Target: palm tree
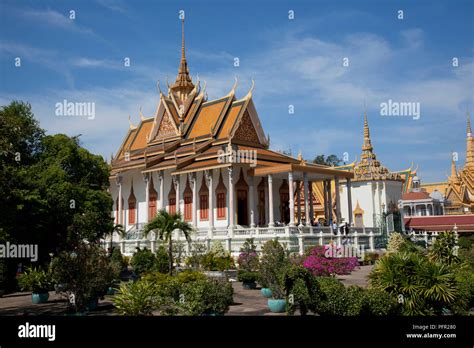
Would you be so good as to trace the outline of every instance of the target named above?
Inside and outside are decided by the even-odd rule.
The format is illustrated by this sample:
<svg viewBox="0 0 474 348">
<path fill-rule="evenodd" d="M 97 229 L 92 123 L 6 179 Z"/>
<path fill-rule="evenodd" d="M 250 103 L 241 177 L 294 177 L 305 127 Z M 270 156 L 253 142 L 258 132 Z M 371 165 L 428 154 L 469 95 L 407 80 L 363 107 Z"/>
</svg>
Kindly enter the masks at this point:
<svg viewBox="0 0 474 348">
<path fill-rule="evenodd" d="M 184 235 L 189 244 L 190 240 L 190 235 L 193 230 L 192 226 L 187 222 L 182 219 L 182 216 L 179 212 L 171 214 L 163 209 L 158 212 L 155 218 L 145 225 L 143 231 L 144 235 L 147 236 L 151 231 L 157 230 L 159 239 L 164 241 L 168 243 L 169 267 L 169 273 L 172 274 L 173 268 L 173 252 L 172 254 L 173 242 L 172 238 L 174 230 L 180 230 Z"/>
<path fill-rule="evenodd" d="M 126 232 L 123 225 L 119 224 L 114 224 L 116 225 L 113 225 L 112 229 L 105 234 L 106 238 L 108 236 L 110 236 L 110 244 L 112 250 L 113 236 L 114 232 L 117 232 L 122 238 L 125 236 Z"/>
</svg>

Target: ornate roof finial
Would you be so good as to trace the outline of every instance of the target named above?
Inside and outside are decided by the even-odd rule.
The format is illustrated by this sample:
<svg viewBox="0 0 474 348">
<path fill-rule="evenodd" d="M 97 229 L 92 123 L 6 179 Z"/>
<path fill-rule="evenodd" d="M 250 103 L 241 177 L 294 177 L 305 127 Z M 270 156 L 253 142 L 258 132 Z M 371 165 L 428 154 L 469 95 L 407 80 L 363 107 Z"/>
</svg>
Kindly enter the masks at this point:
<svg viewBox="0 0 474 348">
<path fill-rule="evenodd" d="M 161 90 L 160 83 L 159 79 L 157 82 L 157 86 L 160 96 L 163 94 Z"/>
<path fill-rule="evenodd" d="M 298 153 L 297 158 L 299 161 L 303 161 L 303 158 L 301 148 Z"/>
<path fill-rule="evenodd" d="M 140 105 L 139 110 L 140 119 L 143 121 L 145 118 L 142 112 L 142 105 L 141 107 Z"/>
<path fill-rule="evenodd" d="M 235 78 L 235 81 L 231 91 L 231 93 L 235 93 L 236 88 L 238 84 L 238 80 L 237 76 L 233 77 Z"/>
<path fill-rule="evenodd" d="M 252 94 L 254 87 L 255 84 L 253 79 L 250 81 L 252 82 L 251 87 L 248 92 L 245 98 L 248 99 L 250 99 L 252 96 Z"/>
<path fill-rule="evenodd" d="M 136 128 L 135 124 L 134 126 L 131 120 L 131 116 L 129 113 L 128 117 L 129 125 L 130 125 L 130 129 L 134 129 Z"/>
</svg>

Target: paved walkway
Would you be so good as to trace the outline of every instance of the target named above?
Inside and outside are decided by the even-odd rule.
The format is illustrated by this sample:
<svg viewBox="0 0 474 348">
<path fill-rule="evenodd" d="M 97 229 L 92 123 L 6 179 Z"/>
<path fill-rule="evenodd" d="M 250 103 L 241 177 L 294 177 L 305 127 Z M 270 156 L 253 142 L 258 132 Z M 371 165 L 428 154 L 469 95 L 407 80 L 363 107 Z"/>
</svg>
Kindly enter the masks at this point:
<svg viewBox="0 0 474 348">
<path fill-rule="evenodd" d="M 368 265 L 364 266 L 361 266 L 350 274 L 348 275 L 341 275 L 336 277 L 341 280 L 344 285 L 348 286 L 353 285 L 357 285 L 366 288 L 368 284 L 368 277 L 374 266 L 372 265 Z"/>
<path fill-rule="evenodd" d="M 229 310 L 225 315 L 233 315 L 237 316 L 250 315 L 256 316 L 265 315 L 286 315 L 286 313 L 272 313 L 269 309 L 267 303 L 267 298 L 263 297 L 261 293 L 260 288 L 249 290 L 243 288 L 242 283 L 238 282 L 233 282 L 234 294 L 234 304 L 230 306 Z"/>
<path fill-rule="evenodd" d="M 35 316 L 39 315 L 52 316 L 62 316 L 66 314 L 66 299 L 62 296 L 51 291 L 48 302 L 43 304 L 32 304 L 31 299 L 31 293 L 23 292 L 21 293 L 15 293 L 6 295 L 0 299 L 0 315 L 25 316 Z M 228 313 L 225 315 L 235 315 L 237 316 L 250 315 L 258 316 L 263 315 L 286 315 L 282 314 L 271 313 L 267 305 L 267 299 L 262 296 L 260 289 L 250 290 L 243 289 L 241 282 L 233 282 L 234 294 L 234 304 L 230 306 Z M 366 287 L 368 276 L 374 266 L 361 266 L 349 275 L 340 276 L 336 277 L 341 280 L 346 286 L 355 285 Z M 106 296 L 106 299 L 100 301 L 98 307 L 94 311 L 88 312 L 88 315 L 98 316 L 107 315 L 116 315 L 112 302 L 112 296 Z"/>
</svg>

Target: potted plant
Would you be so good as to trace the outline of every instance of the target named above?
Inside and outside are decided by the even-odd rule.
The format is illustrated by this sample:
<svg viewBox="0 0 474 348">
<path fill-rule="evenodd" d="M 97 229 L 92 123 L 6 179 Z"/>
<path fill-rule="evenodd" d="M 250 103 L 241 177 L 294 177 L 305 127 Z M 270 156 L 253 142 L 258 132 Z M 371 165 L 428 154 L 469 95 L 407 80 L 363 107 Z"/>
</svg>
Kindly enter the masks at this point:
<svg viewBox="0 0 474 348">
<path fill-rule="evenodd" d="M 282 313 L 286 311 L 286 302 L 284 282 L 284 275 L 285 271 L 281 270 L 276 279 L 270 285 L 270 289 L 272 294 L 271 297 L 267 299 L 267 304 L 271 312 L 276 313 Z"/>
<path fill-rule="evenodd" d="M 268 298 L 272 298 L 272 292 L 270 287 L 273 283 L 277 282 L 278 274 L 288 263 L 288 259 L 285 251 L 282 245 L 276 240 L 270 240 L 265 243 L 262 248 L 262 255 L 260 260 L 259 271 L 259 282 L 262 287 L 261 292 L 264 297 Z"/>
<path fill-rule="evenodd" d="M 35 304 L 44 303 L 48 301 L 49 295 L 49 291 L 52 284 L 50 275 L 43 270 L 38 269 L 34 268 L 28 268 L 25 272 L 20 275 L 18 279 L 19 285 L 22 290 L 31 291 L 32 293 L 32 302 Z"/>
<path fill-rule="evenodd" d="M 249 271 L 245 270 L 239 270 L 237 274 L 238 281 L 242 282 L 243 288 L 246 289 L 256 289 L 257 283 L 256 285 L 256 281 L 258 277 L 258 273 L 256 272 Z"/>
<path fill-rule="evenodd" d="M 242 282 L 245 289 L 256 289 L 256 280 L 258 279 L 259 275 L 257 271 L 259 267 L 259 261 L 258 256 L 256 251 L 256 247 L 253 242 L 253 238 L 250 238 L 244 243 L 240 250 L 240 254 L 238 260 L 239 269 L 237 275 L 238 280 Z"/>
</svg>

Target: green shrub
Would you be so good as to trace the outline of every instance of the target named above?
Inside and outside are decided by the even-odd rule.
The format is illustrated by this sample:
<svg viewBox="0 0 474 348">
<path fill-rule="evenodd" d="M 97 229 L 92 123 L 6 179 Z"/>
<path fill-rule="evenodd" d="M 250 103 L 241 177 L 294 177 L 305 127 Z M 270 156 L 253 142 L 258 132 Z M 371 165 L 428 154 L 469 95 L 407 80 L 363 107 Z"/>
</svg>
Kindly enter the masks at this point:
<svg viewBox="0 0 474 348">
<path fill-rule="evenodd" d="M 279 276 L 289 264 L 286 253 L 282 245 L 276 240 L 268 240 L 263 246 L 261 252 L 260 264 L 259 269 L 259 276 L 258 280 L 262 287 L 270 288 L 274 283 L 279 282 L 278 278 Z"/>
<path fill-rule="evenodd" d="M 283 279 L 283 285 L 287 301 L 287 313 L 293 315 L 298 308 L 301 314 L 302 315 L 306 315 L 308 311 L 316 312 L 317 304 L 320 300 L 320 289 L 316 277 L 314 277 L 310 271 L 300 265 L 294 265 L 285 269 Z"/>
<path fill-rule="evenodd" d="M 173 277 L 166 273 L 156 272 L 148 272 L 143 274 L 142 273 L 141 279 L 151 282 L 156 283 L 160 283 L 164 282 L 169 281 L 169 279 L 173 278 Z"/>
<path fill-rule="evenodd" d="M 150 272 L 155 270 L 156 258 L 152 251 L 146 248 L 142 249 L 138 249 L 133 255 L 131 261 L 131 265 L 133 269 L 136 274 L 140 275 L 146 272 Z"/>
<path fill-rule="evenodd" d="M 259 275 L 258 272 L 249 271 L 243 270 L 239 270 L 237 273 L 237 277 L 238 281 L 245 283 L 250 283 L 254 282 L 258 279 Z"/>
<path fill-rule="evenodd" d="M 177 274 L 176 279 L 179 284 L 184 284 L 194 282 L 200 280 L 206 280 L 207 278 L 203 273 L 196 271 L 190 270 L 186 270 Z"/>
<path fill-rule="evenodd" d="M 186 283 L 182 286 L 181 298 L 179 304 L 181 309 L 185 315 L 202 315 L 219 314 L 221 315 L 228 311 L 229 306 L 233 303 L 232 295 L 233 295 L 232 285 L 226 281 L 210 280 L 197 280 L 197 281 Z"/>
<path fill-rule="evenodd" d="M 456 266 L 454 272 L 458 291 L 458 295 L 456 300 L 450 309 L 454 314 L 463 315 L 467 315 L 470 309 L 470 308 L 474 307 L 474 268 L 468 261 Z"/>
<path fill-rule="evenodd" d="M 156 299 L 157 288 L 154 283 L 144 280 L 140 280 L 135 282 L 122 283 L 117 293 L 114 298 L 114 305 L 119 313 L 119 314 L 131 316 L 150 315 L 154 309 L 158 306 Z"/>
<path fill-rule="evenodd" d="M 360 316 L 363 309 L 366 290 L 358 286 L 352 285 L 347 288 L 346 290 L 347 302 L 347 306 L 346 311 L 344 315 L 351 316 Z"/>
<path fill-rule="evenodd" d="M 399 251 L 400 247 L 404 244 L 406 239 L 399 233 L 395 232 L 391 233 L 390 233 L 387 245 L 387 253 L 395 253 Z"/>
<path fill-rule="evenodd" d="M 348 306 L 348 297 L 347 292 L 344 286 L 338 279 L 331 277 L 318 277 L 317 280 L 321 293 L 321 297 L 319 302 L 317 304 L 317 311 L 321 316 L 328 315 L 346 315 Z"/>
<path fill-rule="evenodd" d="M 453 271 L 451 267 L 431 261 L 425 256 L 419 253 L 410 252 L 412 253 L 403 252 L 386 255 L 377 262 L 369 277 L 371 287 L 382 290 L 390 294 L 393 298 L 398 299 L 403 303 L 402 313 L 406 315 L 420 315 L 441 314 L 444 308 L 448 308 L 455 303 L 458 293 Z"/>
<path fill-rule="evenodd" d="M 114 277 L 115 279 L 119 279 L 121 273 L 127 266 L 126 262 L 123 257 L 119 248 L 114 248 L 110 256 L 110 264 L 113 270 Z"/>
<path fill-rule="evenodd" d="M 464 249 L 468 250 L 472 248 L 472 244 L 474 243 L 474 235 L 460 235 L 458 239 L 458 245 L 460 249 Z"/>
<path fill-rule="evenodd" d="M 429 251 L 429 256 L 430 260 L 444 264 L 451 265 L 460 262 L 456 249 L 456 235 L 452 232 L 443 232 L 438 235 L 435 240 Z"/>
<path fill-rule="evenodd" d="M 51 265 L 52 275 L 56 284 L 62 285 L 65 293 L 69 296 L 74 293 L 75 301 L 71 306 L 78 311 L 83 310 L 89 302 L 104 296 L 113 279 L 113 270 L 110 265 L 110 261 L 105 252 L 99 245 L 80 243 L 74 251 L 63 251 L 57 257 L 53 258 Z"/>
<path fill-rule="evenodd" d="M 20 275 L 18 279 L 18 284 L 22 290 L 30 291 L 34 293 L 44 293 L 49 291 L 52 287 L 52 282 L 51 275 L 43 270 L 35 268 L 27 268 L 25 272 Z"/>
<path fill-rule="evenodd" d="M 398 308 L 398 304 L 394 298 L 384 291 L 377 289 L 372 289 L 370 288 L 363 291 L 363 296 L 362 307 L 359 315 L 364 316 L 386 316 L 393 315 L 397 314 Z"/>
<path fill-rule="evenodd" d="M 215 255 L 212 251 L 202 256 L 201 260 L 201 264 L 204 269 L 210 271 L 224 271 L 233 268 L 234 264 L 234 259 L 230 255 L 220 256 Z"/>
<path fill-rule="evenodd" d="M 168 252 L 164 246 L 159 246 L 157 250 L 156 251 L 155 259 L 155 263 L 152 269 L 155 271 L 163 273 L 169 273 L 169 256 Z"/>
</svg>

